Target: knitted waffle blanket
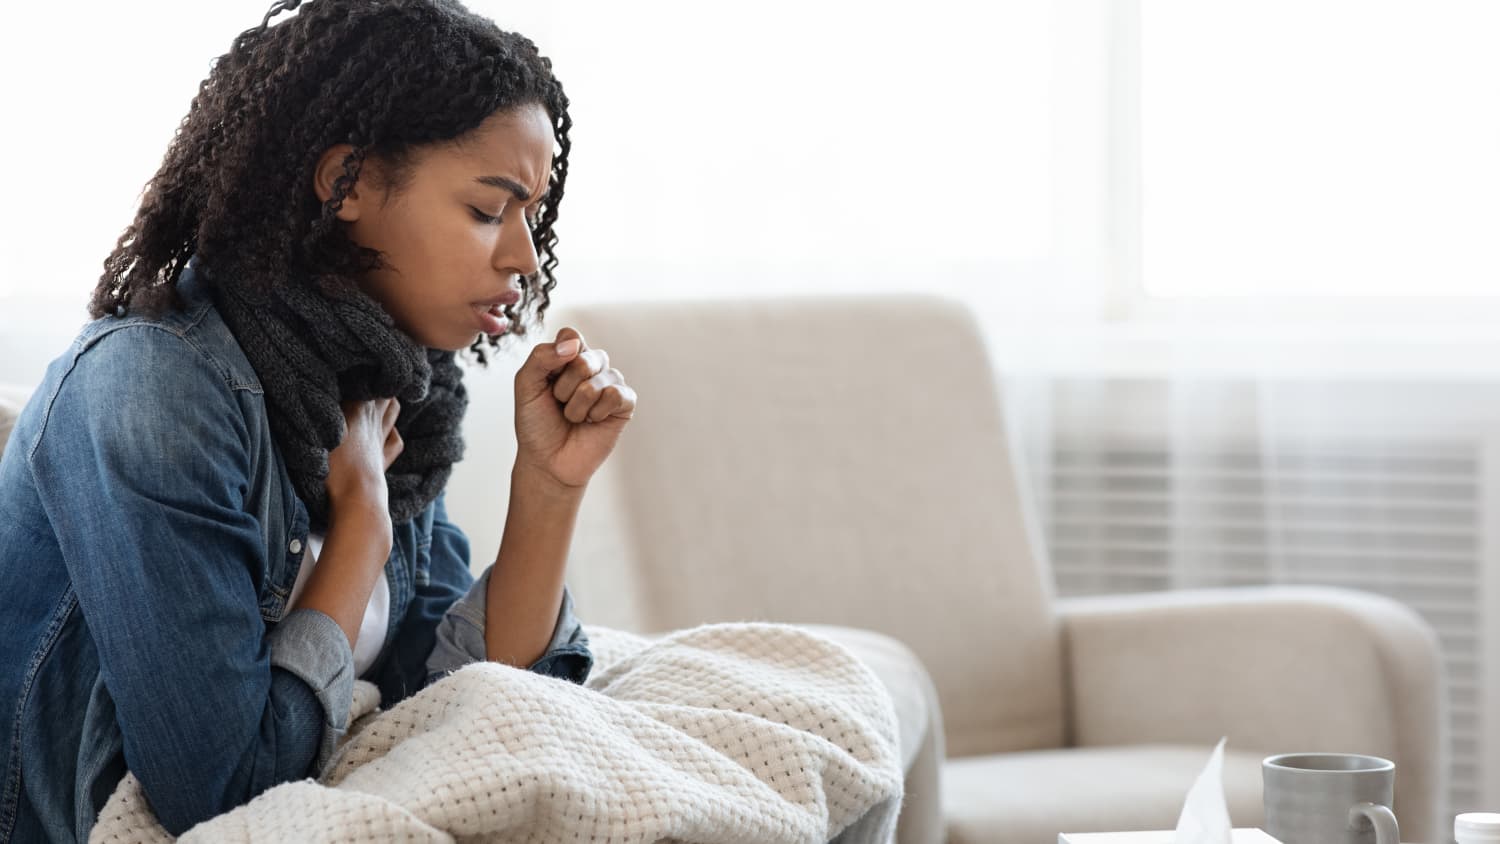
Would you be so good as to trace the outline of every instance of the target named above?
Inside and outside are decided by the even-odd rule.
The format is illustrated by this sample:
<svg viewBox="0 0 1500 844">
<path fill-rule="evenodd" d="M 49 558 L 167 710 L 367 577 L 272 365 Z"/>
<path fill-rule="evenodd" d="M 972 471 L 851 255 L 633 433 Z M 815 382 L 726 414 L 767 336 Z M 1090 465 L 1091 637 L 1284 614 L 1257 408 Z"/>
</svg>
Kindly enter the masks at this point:
<svg viewBox="0 0 1500 844">
<path fill-rule="evenodd" d="M 493 662 L 470 664 L 383 712 L 375 685 L 357 682 L 349 732 L 320 778 L 280 784 L 237 808 L 187 830 L 183 842 L 391 841 L 602 842 L 827 842 L 860 818 L 860 836 L 883 842 L 892 838 L 903 792 L 893 703 L 878 677 L 842 645 L 795 626 L 769 623 L 708 624 L 652 639 L 602 627 L 586 627 L 596 666 L 584 686 Z M 160 843 L 174 839 L 157 823 L 138 780 L 127 774 L 100 814 L 89 841 Z"/>
</svg>

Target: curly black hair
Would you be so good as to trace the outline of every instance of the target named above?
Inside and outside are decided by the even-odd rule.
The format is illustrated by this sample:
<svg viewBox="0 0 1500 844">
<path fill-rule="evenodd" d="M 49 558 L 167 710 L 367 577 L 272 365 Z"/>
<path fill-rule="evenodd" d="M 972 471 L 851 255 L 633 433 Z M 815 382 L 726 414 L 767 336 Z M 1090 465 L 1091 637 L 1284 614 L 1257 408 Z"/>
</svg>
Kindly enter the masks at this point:
<svg viewBox="0 0 1500 844">
<path fill-rule="evenodd" d="M 238 35 L 228 52 L 214 61 L 166 153 L 161 167 L 145 187 L 137 215 L 118 240 L 88 306 L 93 317 L 137 311 L 152 314 L 181 307 L 175 283 L 195 251 L 220 283 L 235 283 L 250 293 L 313 278 L 320 284 L 350 285 L 366 271 L 383 266 L 381 252 L 355 244 L 337 223 L 336 212 L 359 177 L 363 161 L 374 156 L 388 186 L 399 191 L 410 171 L 412 153 L 423 145 L 455 140 L 493 114 L 528 105 L 542 105 L 553 123 L 556 146 L 548 188 L 531 231 L 540 269 L 524 279 L 522 301 L 504 309 L 514 334 L 524 335 L 526 313 L 540 322 L 555 284 L 555 223 L 567 176 L 571 121 L 563 88 L 531 41 L 465 9 L 455 0 L 278 0 L 257 26 Z M 312 188 L 314 170 L 323 151 L 341 142 L 353 145 L 328 201 L 321 203 Z M 499 338 L 481 335 L 469 349 L 484 363 L 484 343 L 498 347 Z M 297 13 L 271 27 L 271 18 L 290 9 Z"/>
</svg>

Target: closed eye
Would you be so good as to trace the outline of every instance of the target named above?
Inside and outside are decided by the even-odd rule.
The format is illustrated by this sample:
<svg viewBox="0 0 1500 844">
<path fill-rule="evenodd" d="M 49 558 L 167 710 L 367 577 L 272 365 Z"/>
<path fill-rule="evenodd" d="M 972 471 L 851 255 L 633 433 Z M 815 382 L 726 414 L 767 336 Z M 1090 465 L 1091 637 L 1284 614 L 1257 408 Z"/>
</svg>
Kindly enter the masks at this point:
<svg viewBox="0 0 1500 844">
<path fill-rule="evenodd" d="M 502 221 L 500 217 L 488 215 L 473 206 L 469 206 L 473 217 L 479 222 L 491 225 L 498 225 Z"/>
</svg>

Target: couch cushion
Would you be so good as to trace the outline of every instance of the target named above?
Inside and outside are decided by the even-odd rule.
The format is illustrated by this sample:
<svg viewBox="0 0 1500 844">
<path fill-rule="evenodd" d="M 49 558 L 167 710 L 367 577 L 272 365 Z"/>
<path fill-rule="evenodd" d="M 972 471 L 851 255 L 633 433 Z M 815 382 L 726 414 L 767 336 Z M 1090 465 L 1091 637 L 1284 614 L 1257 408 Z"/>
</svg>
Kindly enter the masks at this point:
<svg viewBox="0 0 1500 844">
<path fill-rule="evenodd" d="M 1137 745 L 1013 753 L 950 760 L 943 769 L 943 801 L 949 844 L 1000 842 L 1007 844 L 1055 844 L 1060 832 L 1085 832 L 1175 829 L 1188 790 L 1207 762 L 1213 748 L 1166 745 Z M 1267 753 L 1231 750 L 1226 746 L 1223 774 L 1230 819 L 1235 827 L 1260 827 L 1263 823 L 1261 762 Z"/>
<path fill-rule="evenodd" d="M 16 420 L 29 395 L 29 390 L 16 386 L 0 384 L 0 454 L 4 453 L 5 445 L 14 426 Z"/>
<path fill-rule="evenodd" d="M 569 569 L 583 613 L 600 625 L 647 631 L 678 629 L 712 621 L 756 620 L 828 624 L 877 631 L 905 643 L 928 670 L 940 697 L 947 746 L 953 755 L 1059 747 L 1064 739 L 1061 641 L 1052 609 L 1050 577 L 1034 552 L 987 351 L 974 317 L 957 303 L 921 296 L 853 296 L 732 301 L 598 303 L 548 315 L 552 325 L 573 325 L 626 373 L 643 401 L 635 419 L 584 499 Z"/>
</svg>

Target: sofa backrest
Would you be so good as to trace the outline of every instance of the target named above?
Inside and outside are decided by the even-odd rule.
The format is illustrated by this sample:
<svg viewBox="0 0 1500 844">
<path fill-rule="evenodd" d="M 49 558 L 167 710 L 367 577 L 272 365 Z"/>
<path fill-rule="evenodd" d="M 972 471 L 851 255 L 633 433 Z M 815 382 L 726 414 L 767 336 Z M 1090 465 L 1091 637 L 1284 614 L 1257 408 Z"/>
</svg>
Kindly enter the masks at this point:
<svg viewBox="0 0 1500 844">
<path fill-rule="evenodd" d="M 603 304 L 568 309 L 548 317 L 549 329 L 575 324 L 593 347 L 603 347 L 640 394 L 639 409 L 616 450 L 589 487 L 571 553 L 569 581 L 584 619 L 649 633 L 715 621 L 759 620 L 847 625 L 879 631 L 905 642 L 928 668 L 939 692 L 950 756 L 1061 746 L 1064 727 L 1059 639 L 1051 607 L 1050 577 L 1040 568 L 1008 451 L 996 384 L 975 320 L 961 305 L 936 298 L 861 297 L 857 298 Z"/>
</svg>

